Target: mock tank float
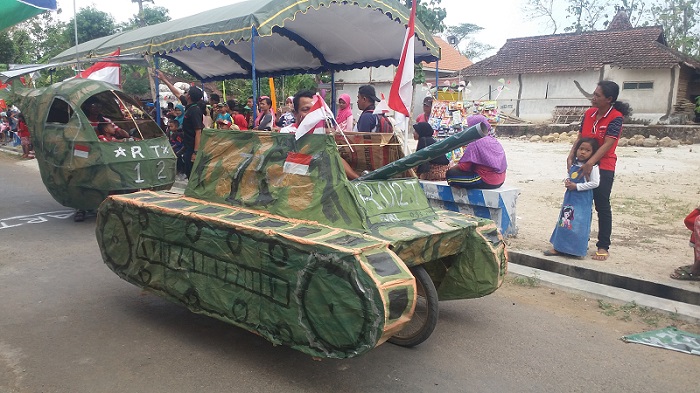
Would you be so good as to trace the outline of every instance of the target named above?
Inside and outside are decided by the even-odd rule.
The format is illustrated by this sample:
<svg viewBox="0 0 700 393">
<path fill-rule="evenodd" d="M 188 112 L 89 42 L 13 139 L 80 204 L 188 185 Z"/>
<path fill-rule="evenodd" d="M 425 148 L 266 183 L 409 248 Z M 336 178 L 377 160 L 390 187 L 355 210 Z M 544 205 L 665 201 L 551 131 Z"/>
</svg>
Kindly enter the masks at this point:
<svg viewBox="0 0 700 393">
<path fill-rule="evenodd" d="M 348 358 L 363 354 L 386 341 L 405 346 L 417 345 L 429 337 L 438 321 L 438 300 L 477 298 L 490 294 L 500 286 L 507 271 L 507 251 L 502 237 L 493 221 L 432 208 L 415 177 L 402 178 L 409 169 L 483 136 L 480 124 L 417 152 L 402 158 L 394 136 L 385 134 L 348 134 L 346 139 L 331 135 L 306 135 L 297 140 L 293 134 L 204 130 L 190 181 L 183 195 L 152 191 L 110 196 L 99 207 L 96 235 L 105 263 L 122 279 L 184 306 L 196 313 L 207 315 L 256 333 L 276 345 L 285 345 L 318 358 Z M 347 180 L 340 154 L 359 171 L 393 161 L 353 181 Z"/>
</svg>

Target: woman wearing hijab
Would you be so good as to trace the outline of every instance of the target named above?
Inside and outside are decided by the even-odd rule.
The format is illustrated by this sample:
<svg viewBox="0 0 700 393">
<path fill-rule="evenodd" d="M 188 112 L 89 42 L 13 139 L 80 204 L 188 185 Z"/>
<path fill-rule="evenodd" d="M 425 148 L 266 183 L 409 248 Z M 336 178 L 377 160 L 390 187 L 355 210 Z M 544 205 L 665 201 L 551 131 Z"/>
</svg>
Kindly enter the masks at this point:
<svg viewBox="0 0 700 393">
<path fill-rule="evenodd" d="M 445 155 L 442 155 L 434 159 L 417 167 L 416 171 L 420 179 L 425 180 L 431 180 L 440 181 L 445 180 L 449 162 Z M 428 122 L 420 122 L 413 125 L 414 131 L 413 135 L 414 139 L 418 141 L 416 152 L 437 142 L 433 137 L 434 131 Z"/>
<path fill-rule="evenodd" d="M 339 96 L 338 105 L 338 113 L 336 119 L 340 129 L 345 132 L 349 132 L 353 131 L 354 125 L 354 121 L 351 106 L 351 97 L 347 94 L 343 94 Z"/>
<path fill-rule="evenodd" d="M 471 127 L 479 123 L 488 130 L 488 135 L 469 143 L 457 166 L 448 170 L 446 176 L 449 186 L 471 189 L 494 189 L 500 187 L 505 181 L 507 165 L 505 151 L 495 135 L 487 118 L 482 115 L 472 115 L 467 118 L 467 126 Z"/>
<path fill-rule="evenodd" d="M 174 112 L 175 118 L 178 122 L 179 126 L 182 126 L 184 119 L 185 113 L 185 109 L 183 105 L 181 104 L 176 104 L 174 108 Z"/>
</svg>

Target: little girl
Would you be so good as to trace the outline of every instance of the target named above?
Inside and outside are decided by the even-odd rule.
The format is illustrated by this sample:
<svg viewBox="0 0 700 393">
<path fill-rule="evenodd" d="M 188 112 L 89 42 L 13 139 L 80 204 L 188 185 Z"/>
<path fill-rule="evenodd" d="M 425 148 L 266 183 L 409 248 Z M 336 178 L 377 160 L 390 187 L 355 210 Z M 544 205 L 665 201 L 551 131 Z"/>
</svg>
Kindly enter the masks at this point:
<svg viewBox="0 0 700 393">
<path fill-rule="evenodd" d="M 569 176 L 564 182 L 566 190 L 558 221 L 550 239 L 553 249 L 545 250 L 544 254 L 549 256 L 554 255 L 565 254 L 582 257 L 586 256 L 590 234 L 592 215 L 593 189 L 599 186 L 600 174 L 598 164 L 594 165 L 588 179 L 582 175 L 581 168 L 595 153 L 599 147 L 597 140 L 590 138 L 581 138 L 575 147 L 576 154 L 574 162 L 569 170 Z"/>
</svg>

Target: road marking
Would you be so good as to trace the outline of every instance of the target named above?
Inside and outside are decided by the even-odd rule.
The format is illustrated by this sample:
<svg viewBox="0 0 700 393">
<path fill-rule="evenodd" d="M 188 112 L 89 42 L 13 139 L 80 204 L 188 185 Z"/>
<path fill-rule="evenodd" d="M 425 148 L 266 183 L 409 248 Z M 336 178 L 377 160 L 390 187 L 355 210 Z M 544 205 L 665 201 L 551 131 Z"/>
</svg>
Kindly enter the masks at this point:
<svg viewBox="0 0 700 393">
<path fill-rule="evenodd" d="M 48 218 L 63 219 L 69 218 L 74 214 L 74 210 L 62 210 L 58 211 L 47 212 L 18 216 L 0 219 L 0 230 L 10 228 L 21 226 L 27 224 L 34 224 L 48 222 Z"/>
</svg>

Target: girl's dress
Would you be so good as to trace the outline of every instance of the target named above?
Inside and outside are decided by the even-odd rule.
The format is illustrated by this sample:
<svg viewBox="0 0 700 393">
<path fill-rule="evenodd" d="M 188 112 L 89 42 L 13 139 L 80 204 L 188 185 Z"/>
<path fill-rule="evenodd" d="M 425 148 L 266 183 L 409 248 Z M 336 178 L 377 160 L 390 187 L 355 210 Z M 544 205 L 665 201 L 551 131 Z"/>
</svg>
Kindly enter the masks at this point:
<svg viewBox="0 0 700 393">
<path fill-rule="evenodd" d="M 588 247 L 592 217 L 593 189 L 598 186 L 600 179 L 599 168 L 595 164 L 587 182 L 581 171 L 582 163 L 575 161 L 569 171 L 569 178 L 572 182 L 577 184 L 577 191 L 566 190 L 562 206 L 560 210 L 559 218 L 550 239 L 554 249 L 558 252 L 581 257 L 586 256 Z"/>
</svg>

